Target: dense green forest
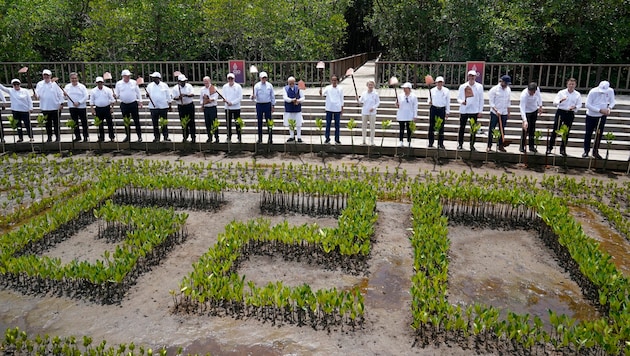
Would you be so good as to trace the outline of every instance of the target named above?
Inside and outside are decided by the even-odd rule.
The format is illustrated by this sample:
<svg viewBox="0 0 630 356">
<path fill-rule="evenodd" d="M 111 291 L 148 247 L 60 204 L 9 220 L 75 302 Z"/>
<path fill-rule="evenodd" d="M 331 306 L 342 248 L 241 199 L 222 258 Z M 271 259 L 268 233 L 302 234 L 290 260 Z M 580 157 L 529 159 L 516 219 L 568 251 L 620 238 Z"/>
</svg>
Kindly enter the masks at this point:
<svg viewBox="0 0 630 356">
<path fill-rule="evenodd" d="M 0 0 L 0 61 L 9 62 L 37 61 L 216 60 L 240 59 L 257 60 L 327 60 L 365 51 L 382 51 L 384 58 L 396 60 L 459 61 L 471 60 L 533 62 L 626 63 L 630 55 L 630 0 L 420 0 L 412 1 L 390 0 L 279 0 L 273 1 L 247 0 Z"/>
</svg>

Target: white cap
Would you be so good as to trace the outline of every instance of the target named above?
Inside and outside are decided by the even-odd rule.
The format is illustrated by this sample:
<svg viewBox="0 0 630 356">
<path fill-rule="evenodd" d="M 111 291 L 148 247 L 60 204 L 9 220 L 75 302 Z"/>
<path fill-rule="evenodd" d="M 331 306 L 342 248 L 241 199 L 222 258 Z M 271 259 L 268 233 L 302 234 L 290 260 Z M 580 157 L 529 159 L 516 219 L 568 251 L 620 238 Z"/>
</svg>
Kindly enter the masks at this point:
<svg viewBox="0 0 630 356">
<path fill-rule="evenodd" d="M 466 74 L 471 75 L 477 76 L 477 72 L 475 70 L 471 70 Z"/>
<path fill-rule="evenodd" d="M 14 83 L 20 84 L 21 82 L 20 80 L 16 78 L 17 79 L 12 79 L 11 84 L 16 84 Z"/>
<path fill-rule="evenodd" d="M 598 86 L 598 90 L 603 93 L 607 92 L 610 87 L 610 83 L 607 81 L 601 81 Z"/>
<path fill-rule="evenodd" d="M 42 73 L 42 75 L 52 75 L 51 71 L 47 69 L 44 69 Z"/>
<path fill-rule="evenodd" d="M 162 78 L 160 73 L 158 72 L 152 72 L 154 73 L 150 74 L 150 77 L 158 78 Z"/>
<path fill-rule="evenodd" d="M 227 76 L 227 78 L 235 78 L 234 74 L 232 73 L 228 73 Z"/>
<path fill-rule="evenodd" d="M 130 76 L 131 74 L 131 72 L 129 70 L 125 69 L 121 72 L 121 76 Z"/>
<path fill-rule="evenodd" d="M 436 82 L 444 82 L 444 78 L 442 76 L 438 76 L 435 81 Z"/>
<path fill-rule="evenodd" d="M 181 73 L 178 77 L 178 81 L 186 81 L 188 80 L 186 76 L 182 74 Z"/>
<path fill-rule="evenodd" d="M 104 82 L 104 81 L 103 77 L 100 76 L 96 77 L 95 82 L 95 83 Z"/>
<path fill-rule="evenodd" d="M 268 78 L 267 72 L 263 71 L 261 73 L 260 71 L 259 77 L 262 78 Z"/>
<path fill-rule="evenodd" d="M 405 82 L 402 86 L 401 84 L 401 88 L 410 88 L 410 89 L 412 88 L 412 84 L 409 82 Z"/>
</svg>

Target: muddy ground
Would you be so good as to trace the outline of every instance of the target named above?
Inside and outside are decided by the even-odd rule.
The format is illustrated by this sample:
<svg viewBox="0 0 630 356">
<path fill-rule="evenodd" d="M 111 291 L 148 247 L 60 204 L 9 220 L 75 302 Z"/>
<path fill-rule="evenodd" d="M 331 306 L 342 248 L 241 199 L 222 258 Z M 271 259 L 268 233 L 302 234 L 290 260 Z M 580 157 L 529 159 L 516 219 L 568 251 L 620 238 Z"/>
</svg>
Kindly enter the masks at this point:
<svg viewBox="0 0 630 356">
<path fill-rule="evenodd" d="M 412 273 L 412 253 L 409 241 L 411 213 L 409 204 L 379 202 L 375 242 L 367 273 L 363 276 L 355 276 L 276 258 L 253 256 L 241 266 L 239 272 L 260 285 L 279 280 L 288 285 L 310 284 L 313 289 L 338 287 L 342 289 L 360 285 L 366 293 L 366 321 L 362 329 L 353 331 L 346 327 L 325 331 L 290 325 L 272 325 L 255 320 L 236 320 L 232 318 L 178 314 L 172 314 L 173 300 L 169 290 L 177 290 L 183 277 L 191 271 L 191 265 L 217 241 L 217 236 L 229 221 L 251 219 L 261 216 L 256 193 L 226 193 L 226 205 L 217 212 L 189 212 L 187 227 L 190 237 L 185 243 L 177 247 L 153 270 L 142 275 L 119 305 L 100 305 L 66 298 L 23 295 L 9 290 L 0 290 L 0 329 L 17 326 L 32 333 L 66 336 L 92 335 L 95 343 L 105 339 L 109 345 L 133 342 L 151 347 L 168 347 L 173 353 L 181 346 L 184 352 L 220 355 L 367 355 L 470 355 L 471 351 L 452 346 L 434 345 L 421 349 L 413 347 L 414 335 L 410 327 L 411 320 L 409 287 Z M 577 317 L 596 318 L 598 313 L 583 300 L 579 288 L 557 264 L 551 252 L 530 231 L 473 230 L 463 226 L 452 226 L 448 228 L 451 241 L 449 299 L 456 303 L 470 304 L 476 301 L 545 317 L 549 308 Z M 45 254 L 67 261 L 74 258 L 88 260 L 98 258 L 105 249 L 114 250 L 115 246 L 96 239 L 97 228 L 95 223 Z M 400 167 L 413 174 L 434 168 L 430 162 L 388 159 L 360 160 L 344 158 L 324 162 L 334 164 L 357 164 Z M 543 173 L 513 167 L 469 166 L 459 161 L 435 169 L 472 170 L 480 172 L 539 175 Z M 322 226 L 334 226 L 336 220 L 291 214 L 280 216 L 263 216 L 277 223 L 287 219 L 291 224 L 316 223 Z M 183 157 L 167 154 L 148 158 L 192 161 L 233 159 L 251 162 L 251 157 L 200 156 L 194 155 Z M 298 158 L 279 155 L 271 158 L 259 157 L 256 161 L 267 163 L 289 161 L 316 164 L 323 162 L 320 158 L 304 155 Z M 620 175 L 616 179 L 628 179 Z"/>
</svg>

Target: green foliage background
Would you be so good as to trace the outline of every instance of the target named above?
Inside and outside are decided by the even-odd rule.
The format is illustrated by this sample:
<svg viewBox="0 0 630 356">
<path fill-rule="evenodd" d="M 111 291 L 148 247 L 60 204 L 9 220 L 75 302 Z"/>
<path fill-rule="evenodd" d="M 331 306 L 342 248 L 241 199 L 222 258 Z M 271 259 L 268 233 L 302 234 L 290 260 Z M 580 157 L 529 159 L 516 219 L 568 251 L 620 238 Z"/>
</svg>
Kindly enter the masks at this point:
<svg viewBox="0 0 630 356">
<path fill-rule="evenodd" d="M 28 61 L 219 60 L 236 58 L 250 60 L 327 60 L 365 51 L 383 51 L 387 60 L 454 61 L 477 60 L 509 62 L 626 63 L 630 57 L 630 0 L 517 0 L 513 1 L 499 0 L 293 0 L 264 1 L 214 0 L 0 0 L 0 62 Z"/>
</svg>

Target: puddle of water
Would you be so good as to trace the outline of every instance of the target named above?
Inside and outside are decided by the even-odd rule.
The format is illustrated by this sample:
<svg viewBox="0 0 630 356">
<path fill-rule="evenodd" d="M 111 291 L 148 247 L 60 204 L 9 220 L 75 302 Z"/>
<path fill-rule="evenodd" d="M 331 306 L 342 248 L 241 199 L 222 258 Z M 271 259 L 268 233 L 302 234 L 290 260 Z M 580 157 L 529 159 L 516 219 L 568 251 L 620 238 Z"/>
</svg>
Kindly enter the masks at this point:
<svg viewBox="0 0 630 356">
<path fill-rule="evenodd" d="M 362 289 L 366 291 L 365 298 L 366 305 L 376 307 L 387 309 L 399 309 L 406 295 L 408 296 L 411 285 L 409 278 L 405 278 L 401 275 L 400 266 L 403 262 L 394 260 L 389 263 L 384 263 L 376 267 L 374 272 L 370 276 L 369 280 L 362 281 L 359 285 Z"/>
<path fill-rule="evenodd" d="M 570 206 L 569 209 L 574 218 L 581 224 L 584 231 L 587 235 L 599 242 L 599 248 L 603 251 L 611 255 L 612 261 L 621 272 L 626 276 L 630 276 L 630 243 L 626 238 L 615 231 L 605 220 L 592 210 L 586 207 L 582 207 Z"/>
</svg>

